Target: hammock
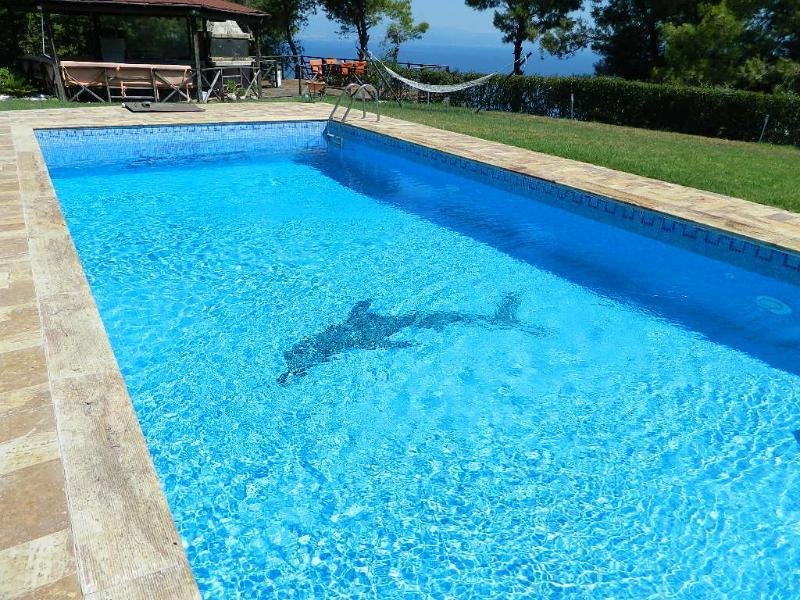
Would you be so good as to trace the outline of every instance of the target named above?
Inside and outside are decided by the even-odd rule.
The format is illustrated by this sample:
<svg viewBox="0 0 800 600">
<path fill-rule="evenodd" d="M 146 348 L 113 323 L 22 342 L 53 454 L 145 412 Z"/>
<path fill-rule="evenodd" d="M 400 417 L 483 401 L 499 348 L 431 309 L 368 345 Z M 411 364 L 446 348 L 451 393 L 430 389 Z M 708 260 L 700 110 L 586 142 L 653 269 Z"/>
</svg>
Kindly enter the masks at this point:
<svg viewBox="0 0 800 600">
<path fill-rule="evenodd" d="M 496 75 L 496 72 L 471 81 L 461 83 L 452 85 L 440 85 L 426 84 L 408 79 L 395 72 L 385 65 L 382 67 L 394 78 L 411 87 L 424 92 L 439 93 L 453 93 L 465 90 L 477 86 L 485 84 L 490 79 Z"/>
<path fill-rule="evenodd" d="M 381 61 L 377 59 L 370 53 L 372 60 L 380 64 L 385 71 L 392 77 L 413 88 L 424 92 L 448 94 L 465 90 L 477 86 L 485 84 L 490 79 L 496 75 L 496 72 L 486 75 L 474 80 L 452 85 L 440 85 L 426 84 L 406 78 L 392 70 Z"/>
</svg>

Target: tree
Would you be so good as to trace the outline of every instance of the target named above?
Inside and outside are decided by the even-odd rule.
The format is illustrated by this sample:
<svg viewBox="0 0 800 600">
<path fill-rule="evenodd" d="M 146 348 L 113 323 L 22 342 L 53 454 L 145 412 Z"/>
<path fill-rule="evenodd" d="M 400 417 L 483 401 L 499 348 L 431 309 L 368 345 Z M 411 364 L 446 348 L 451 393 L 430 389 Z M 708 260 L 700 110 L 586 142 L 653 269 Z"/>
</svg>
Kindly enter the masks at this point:
<svg viewBox="0 0 800 600">
<path fill-rule="evenodd" d="M 602 59 L 595 65 L 596 73 L 632 79 L 648 80 L 653 76 L 655 70 L 664 66 L 664 47 L 662 35 L 663 27 L 667 24 L 680 25 L 687 22 L 696 22 L 698 0 L 594 0 L 592 14 L 595 24 L 592 36 L 592 49 L 600 55 Z"/>
<path fill-rule="evenodd" d="M 367 57 L 371 29 L 386 18 L 400 23 L 407 15 L 409 22 L 413 24 L 411 17 L 411 0 L 320 0 L 329 18 L 340 24 L 340 35 L 347 35 L 354 32 L 358 35 L 358 49 L 359 55 L 362 59 Z"/>
<path fill-rule="evenodd" d="M 800 0 L 727 0 L 732 12 L 744 20 L 745 26 L 743 37 L 747 50 L 748 58 L 744 67 L 744 83 L 753 89 L 761 89 L 769 91 L 800 93 Z"/>
<path fill-rule="evenodd" d="M 395 15 L 395 20 L 388 25 L 383 44 L 386 49 L 386 56 L 389 61 L 393 62 L 397 62 L 401 45 L 408 41 L 421 38 L 429 29 L 429 24 L 425 22 L 414 23 L 412 14 L 410 9 L 410 5 L 406 5 L 408 10 L 402 10 L 399 14 Z"/>
<path fill-rule="evenodd" d="M 757 48 L 759 53 L 772 58 L 786 58 L 792 60 L 800 60 L 800 2 L 796 0 L 729 0 L 728 4 L 733 12 L 747 21 L 747 29 L 746 36 L 748 43 Z"/>
<path fill-rule="evenodd" d="M 287 44 L 292 55 L 296 56 L 300 54 L 301 50 L 295 38 L 300 29 L 307 24 L 309 16 L 316 12 L 317 0 L 253 0 L 252 5 L 270 15 L 267 34 L 277 40 L 281 40 Z"/>
<path fill-rule="evenodd" d="M 570 17 L 570 13 L 581 8 L 582 0 L 465 0 L 467 5 L 480 11 L 494 9 L 494 26 L 503 33 L 503 42 L 514 44 L 514 73 L 520 75 L 523 71 L 522 64 L 523 43 L 528 42 L 539 42 L 543 49 L 558 55 L 568 54 L 580 46 L 581 34 L 581 23 L 575 19 Z"/>
<path fill-rule="evenodd" d="M 665 48 L 664 58 L 665 66 L 662 72 L 663 78 L 671 82 L 698 85 L 732 85 L 739 79 L 745 55 L 743 36 L 745 29 L 744 21 L 732 13 L 724 1 L 717 4 L 702 4 L 699 8 L 700 20 L 696 23 L 686 23 L 679 25 L 665 24 L 662 29 Z"/>
<path fill-rule="evenodd" d="M 666 24 L 662 27 L 664 49 L 664 67 L 655 69 L 654 76 L 674 82 L 698 85 L 718 85 L 770 92 L 800 92 L 800 48 L 798 44 L 798 28 L 800 24 L 800 3 L 795 0 L 719 0 L 699 5 L 697 21 L 680 25 Z"/>
</svg>

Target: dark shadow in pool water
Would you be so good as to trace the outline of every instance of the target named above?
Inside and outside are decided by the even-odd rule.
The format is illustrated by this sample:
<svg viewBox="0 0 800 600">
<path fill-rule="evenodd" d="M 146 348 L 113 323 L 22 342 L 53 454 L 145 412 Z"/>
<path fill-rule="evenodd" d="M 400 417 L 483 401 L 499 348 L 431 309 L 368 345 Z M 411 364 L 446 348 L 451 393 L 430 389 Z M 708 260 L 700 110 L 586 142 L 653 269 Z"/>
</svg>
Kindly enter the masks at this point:
<svg viewBox="0 0 800 600">
<path fill-rule="evenodd" d="M 290 384 L 293 379 L 305 376 L 309 370 L 343 353 L 358 350 L 396 349 L 411 347 L 411 342 L 391 339 L 407 328 L 441 330 L 449 326 L 460 325 L 482 326 L 494 328 L 512 328 L 536 335 L 544 333 L 540 328 L 528 326 L 519 321 L 517 313 L 520 303 L 519 296 L 508 293 L 492 315 L 476 315 L 453 311 L 413 312 L 397 315 L 384 315 L 370 310 L 371 300 L 363 300 L 354 305 L 345 321 L 328 326 L 325 330 L 304 339 L 285 352 L 286 371 L 276 381 L 282 385 Z"/>
<path fill-rule="evenodd" d="M 556 197 L 531 198 L 498 189 L 481 182 L 400 157 L 363 144 L 350 143 L 346 153 L 334 148 L 324 155 L 298 156 L 298 160 L 350 189 L 491 246 L 508 255 L 618 301 L 622 301 L 704 335 L 711 340 L 745 352 L 789 373 L 800 374 L 800 287 L 753 273 L 729 264 L 556 207 Z M 775 315 L 756 306 L 756 296 L 778 297 L 797 310 L 791 315 Z"/>
</svg>

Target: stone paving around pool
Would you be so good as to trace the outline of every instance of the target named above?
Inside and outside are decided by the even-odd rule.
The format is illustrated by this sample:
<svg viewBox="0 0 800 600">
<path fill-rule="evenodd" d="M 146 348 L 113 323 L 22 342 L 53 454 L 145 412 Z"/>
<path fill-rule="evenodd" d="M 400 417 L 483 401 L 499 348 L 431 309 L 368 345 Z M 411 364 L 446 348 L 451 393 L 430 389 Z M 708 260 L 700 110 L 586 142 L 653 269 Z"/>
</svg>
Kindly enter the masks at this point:
<svg viewBox="0 0 800 600">
<path fill-rule="evenodd" d="M 133 114 L 119 107 L 0 112 L 0 598 L 195 598 L 199 595 L 123 381 L 34 137 L 34 128 L 326 119 L 332 107 L 324 104 L 270 103 L 207 106 L 204 113 Z M 347 123 L 454 154 L 589 191 L 790 250 L 800 251 L 800 215 L 756 204 L 388 118 L 376 123 L 372 114 L 364 121 L 355 113 Z"/>
</svg>

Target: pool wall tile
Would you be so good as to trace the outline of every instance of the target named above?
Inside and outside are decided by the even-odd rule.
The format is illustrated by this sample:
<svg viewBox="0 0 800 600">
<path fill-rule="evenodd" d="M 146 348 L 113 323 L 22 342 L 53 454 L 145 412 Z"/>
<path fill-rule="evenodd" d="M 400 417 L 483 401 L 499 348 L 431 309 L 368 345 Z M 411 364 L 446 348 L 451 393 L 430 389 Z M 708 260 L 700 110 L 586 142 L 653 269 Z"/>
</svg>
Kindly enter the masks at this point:
<svg viewBox="0 0 800 600">
<path fill-rule="evenodd" d="M 531 176 L 338 122 L 314 121 L 279 121 L 275 122 L 221 123 L 135 127 L 96 127 L 36 130 L 37 136 L 49 168 L 76 168 L 88 165 L 155 165 L 164 160 L 209 158 L 224 156 L 229 159 L 254 153 L 264 154 L 321 150 L 327 148 L 326 129 L 345 140 L 373 145 L 449 171 L 557 206 L 565 210 L 721 260 L 766 275 L 799 283 L 800 256 L 788 251 L 771 247 L 661 213 Z M 340 151 L 347 152 L 346 144 Z"/>
<path fill-rule="evenodd" d="M 331 132 L 346 140 L 341 151 L 346 152 L 349 140 L 391 150 L 409 159 L 434 164 L 438 167 L 485 183 L 488 179 L 496 186 L 595 220 L 599 220 L 618 227 L 768 276 L 800 284 L 800 255 L 741 237 L 623 202 L 477 161 L 440 151 L 357 127 L 331 122 Z"/>
<path fill-rule="evenodd" d="M 324 148 L 324 121 L 283 121 L 267 123 L 209 124 L 171 126 L 79 128 L 37 130 L 36 135 L 49 168 L 71 168 L 89 165 L 122 165 L 157 164 L 164 160 L 223 156 L 232 157 L 254 153 L 280 153 Z"/>
</svg>

